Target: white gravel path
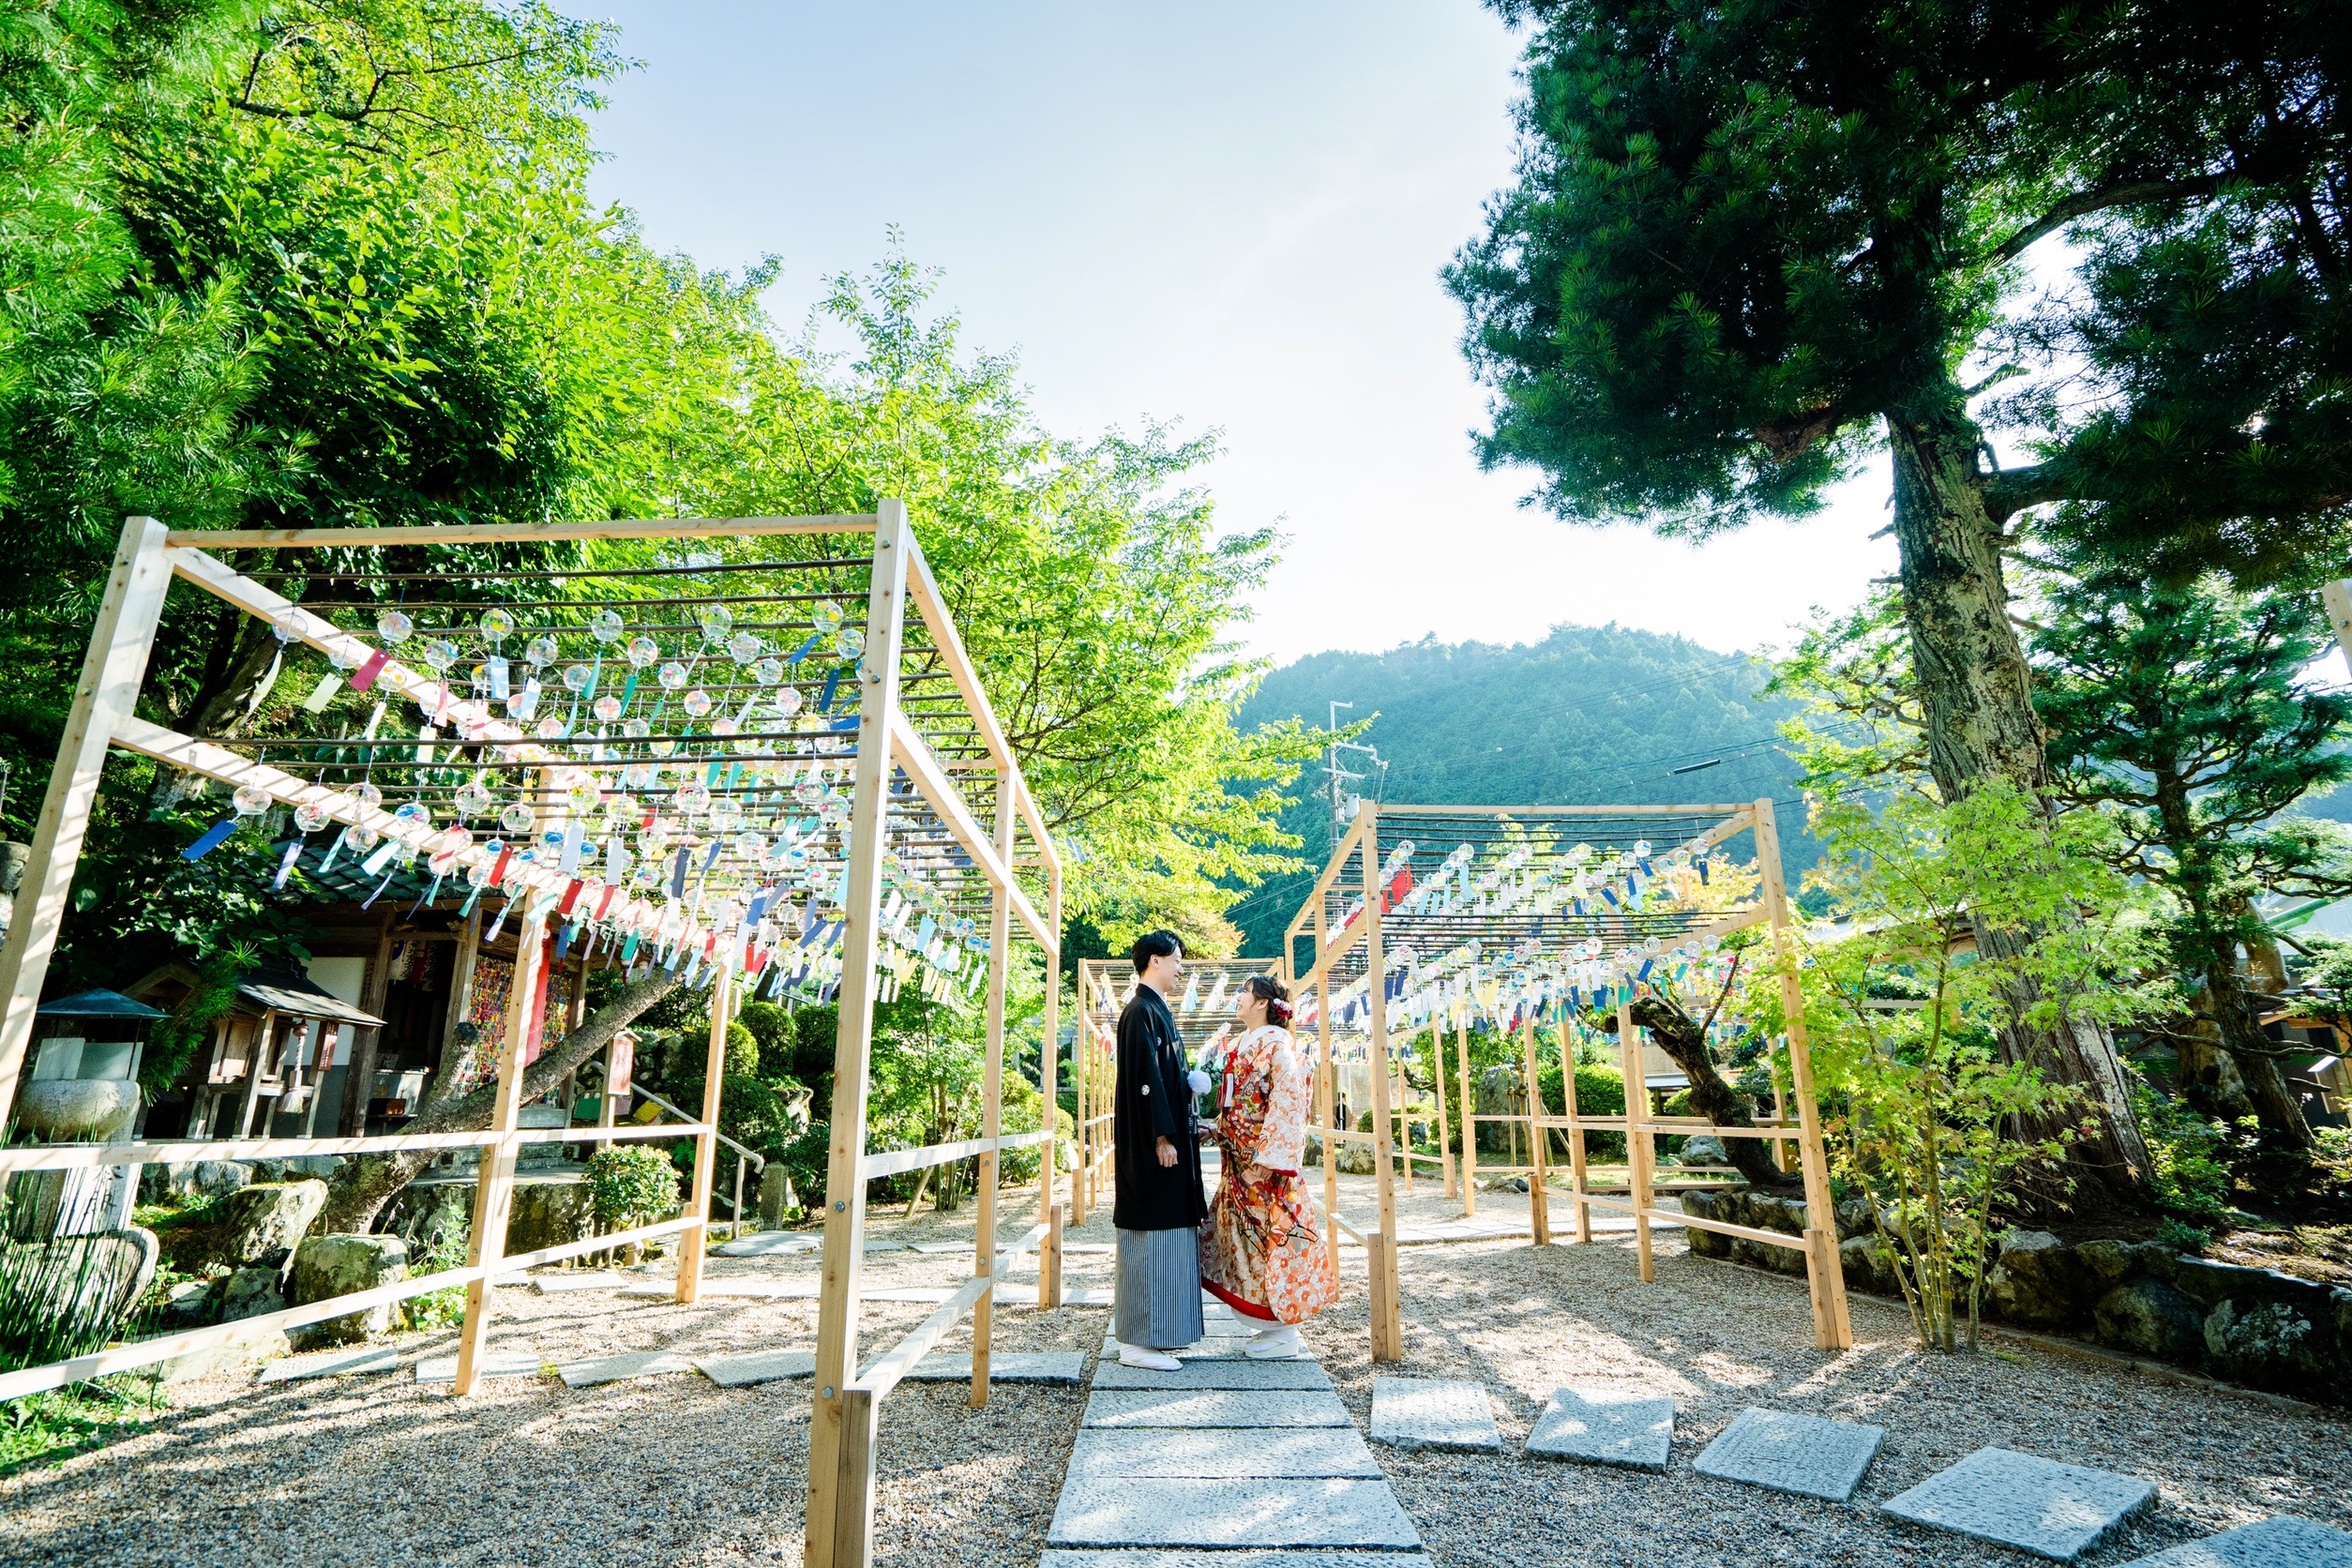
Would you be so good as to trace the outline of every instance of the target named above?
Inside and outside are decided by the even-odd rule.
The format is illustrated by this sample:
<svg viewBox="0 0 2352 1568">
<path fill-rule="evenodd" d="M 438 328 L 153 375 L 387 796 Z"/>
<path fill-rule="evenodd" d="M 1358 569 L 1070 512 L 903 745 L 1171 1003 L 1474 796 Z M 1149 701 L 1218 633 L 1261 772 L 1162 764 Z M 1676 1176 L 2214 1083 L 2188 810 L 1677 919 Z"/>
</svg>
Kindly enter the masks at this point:
<svg viewBox="0 0 2352 1568">
<path fill-rule="evenodd" d="M 1802 1282 L 1690 1258 L 1671 1233 L 1658 1241 L 1659 1285 L 1638 1284 L 1629 1238 L 1538 1252 L 1513 1241 L 1411 1247 L 1401 1254 L 1408 1361 L 1382 1372 L 1482 1380 L 1493 1393 L 1506 1444 L 1501 1455 L 1375 1451 L 1437 1560 L 1451 1565 L 1971 1564 L 2032 1560 L 1901 1524 L 1869 1507 L 1987 1442 L 2144 1475 L 2161 1485 L 2159 1505 L 2120 1541 L 2084 1560 L 2101 1566 L 2282 1511 L 2352 1528 L 2352 1423 L 2004 1340 L 2000 1358 L 1933 1358 L 1912 1349 L 1899 1306 L 1855 1299 L 1856 1349 L 1828 1362 L 1812 1349 Z M 806 1380 L 726 1392 L 689 1373 L 570 1390 L 551 1376 L 494 1380 L 462 1403 L 400 1374 L 257 1386 L 249 1370 L 183 1383 L 155 1427 L 110 1449 L 0 1480 L 0 1561 L 90 1564 L 797 1564 L 809 1395 Z M 957 1386 L 905 1384 L 882 1407 L 876 1560 L 895 1565 L 1036 1563 L 1085 1398 L 1083 1391 L 1003 1385 L 975 1412 Z M 601 1294 L 500 1289 L 494 1346 L 535 1349 L 549 1363 L 654 1349 L 693 1354 L 814 1345 L 815 1303 L 730 1299 L 690 1308 Z M 1849 1509 L 1698 1478 L 1689 1459 L 1746 1404 L 1765 1404 L 1884 1425 L 1888 1445 Z M 1668 1472 L 1651 1475 L 1522 1458 L 1518 1449 L 1552 1388 L 1570 1382 L 1675 1395 L 1680 1413 Z M 1348 1251 L 1349 1294 L 1306 1331 L 1359 1425 L 1368 1423 L 1372 1380 L 1359 1251 Z M 1098 1349 L 1108 1310 L 999 1311 L 1002 1349 Z M 869 1286 L 951 1285 L 969 1274 L 970 1257 L 908 1251 L 868 1258 Z M 879 1216 L 872 1234 L 921 1242 L 971 1236 L 970 1209 L 907 1224 Z M 814 1256 L 712 1260 L 709 1276 L 813 1277 Z M 862 1346 L 886 1349 L 927 1306 L 870 1304 Z M 1069 1285 L 1108 1285 L 1110 1257 L 1082 1252 L 1065 1261 Z M 1416 1223 L 1455 1214 L 1430 1181 L 1402 1207 Z M 1002 1225 L 1015 1236 L 1030 1225 L 1031 1197 L 1007 1193 Z M 1369 1215 L 1369 1180 L 1349 1179 L 1342 1213 Z M 1524 1197 L 1482 1193 L 1480 1214 L 1524 1214 Z M 450 1348 L 445 1334 L 405 1338 L 404 1355 Z M 1107 1214 L 1072 1239 L 1108 1242 Z M 1033 1273 L 1008 1293 L 1033 1299 Z"/>
</svg>

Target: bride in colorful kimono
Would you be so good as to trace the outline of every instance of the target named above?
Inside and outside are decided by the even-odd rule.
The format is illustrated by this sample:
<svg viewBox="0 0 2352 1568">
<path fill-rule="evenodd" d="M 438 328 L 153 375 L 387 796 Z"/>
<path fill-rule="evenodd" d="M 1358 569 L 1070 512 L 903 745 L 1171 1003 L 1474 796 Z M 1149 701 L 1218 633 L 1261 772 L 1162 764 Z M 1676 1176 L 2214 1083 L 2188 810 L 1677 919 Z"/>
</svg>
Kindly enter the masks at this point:
<svg viewBox="0 0 2352 1568">
<path fill-rule="evenodd" d="M 1203 1287 L 1242 1315 L 1266 1324 L 1244 1349 L 1259 1360 L 1291 1356 L 1302 1349 L 1297 1325 L 1336 1300 L 1339 1285 L 1299 1174 L 1309 1111 L 1311 1067 L 1286 1027 L 1292 1014 L 1287 988 L 1270 977 L 1256 976 L 1244 983 L 1237 1013 L 1244 1032 L 1226 1052 L 1218 1096 L 1219 1115 L 1209 1125 L 1223 1153 L 1223 1178 L 1200 1233 L 1200 1274 Z"/>
</svg>

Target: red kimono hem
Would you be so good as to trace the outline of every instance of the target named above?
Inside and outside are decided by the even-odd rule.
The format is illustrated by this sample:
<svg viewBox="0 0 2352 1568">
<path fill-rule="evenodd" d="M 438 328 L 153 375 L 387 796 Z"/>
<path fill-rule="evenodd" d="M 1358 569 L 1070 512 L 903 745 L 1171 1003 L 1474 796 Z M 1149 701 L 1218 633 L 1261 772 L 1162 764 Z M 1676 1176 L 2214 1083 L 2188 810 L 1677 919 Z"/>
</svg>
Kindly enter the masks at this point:
<svg viewBox="0 0 2352 1568">
<path fill-rule="evenodd" d="M 1270 1322 L 1279 1321 L 1269 1306 L 1249 1301 L 1234 1292 L 1214 1282 L 1204 1279 L 1201 1284 L 1205 1289 L 1239 1313 L 1250 1318 Z"/>
</svg>

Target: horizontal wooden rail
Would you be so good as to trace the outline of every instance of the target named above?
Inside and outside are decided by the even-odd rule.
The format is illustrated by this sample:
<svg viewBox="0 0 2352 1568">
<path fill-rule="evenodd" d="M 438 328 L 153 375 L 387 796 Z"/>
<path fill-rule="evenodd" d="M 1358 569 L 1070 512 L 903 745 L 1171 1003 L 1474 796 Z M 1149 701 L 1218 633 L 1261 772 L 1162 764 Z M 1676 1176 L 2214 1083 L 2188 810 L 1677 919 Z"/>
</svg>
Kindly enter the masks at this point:
<svg viewBox="0 0 2352 1568">
<path fill-rule="evenodd" d="M 715 537 L 833 533 L 873 533 L 878 520 L 872 513 L 727 519 L 661 520 L 400 527 L 243 530 L 173 530 L 166 536 L 171 547 L 234 548 L 376 548 L 387 546 L 504 542 L 550 542 L 612 539 Z"/>
<path fill-rule="evenodd" d="M 1472 816 L 1691 817 L 1752 812 L 1754 802 L 1728 804 L 1713 803 L 1684 806 L 1456 806 L 1380 804 L 1379 810 L 1382 817 L 1404 816 L 1468 817 Z"/>
<path fill-rule="evenodd" d="M 926 742 L 903 713 L 893 709 L 888 737 L 890 753 L 992 887 L 1003 887 L 1014 912 L 1051 960 L 1059 957 L 1059 933 L 1052 931 L 998 855 L 990 835 L 984 830 Z"/>
<path fill-rule="evenodd" d="M 0 1177 L 25 1170 L 88 1168 L 106 1166 L 191 1163 L 202 1161 L 246 1161 L 337 1154 L 365 1154 L 431 1149 L 488 1148 L 508 1142 L 518 1145 L 693 1137 L 714 1129 L 701 1123 L 622 1124 L 571 1129 L 520 1129 L 508 1133 L 484 1131 L 337 1138 L 255 1138 L 187 1142 L 79 1144 L 20 1146 L 0 1151 Z"/>
<path fill-rule="evenodd" d="M 1055 1135 L 1049 1132 L 1039 1131 L 867 1154 L 859 1160 L 858 1179 L 870 1180 L 942 1165 L 993 1151 L 1001 1151 L 1041 1144 Z"/>
<path fill-rule="evenodd" d="M 990 1273 L 975 1276 L 890 1350 L 867 1364 L 852 1387 L 878 1405 L 954 1325 L 1002 1280 L 1013 1259 L 1033 1249 L 1048 1234 L 1049 1227 L 1041 1223 L 991 1260 Z"/>
<path fill-rule="evenodd" d="M 702 1218 L 685 1217 L 501 1259 L 490 1264 L 463 1266 L 232 1322 L 107 1348 L 102 1350 L 0 1376 L 0 1402 L 299 1326 L 483 1279 L 499 1279 L 544 1264 L 704 1227 Z"/>
<path fill-rule="evenodd" d="M 1802 1236 L 1742 1226 L 1677 1212 L 1663 1211 L 1652 1208 L 1639 1211 L 1643 1217 L 1663 1220 L 1741 1239 L 1799 1250 L 1805 1250 L 1809 1244 Z"/>
<path fill-rule="evenodd" d="M 1360 1244 L 1364 1242 L 1364 1234 L 1340 1216 L 1323 1208 L 1320 1203 L 1310 1198 L 1310 1203 L 1317 1214 L 1345 1235 Z"/>
</svg>

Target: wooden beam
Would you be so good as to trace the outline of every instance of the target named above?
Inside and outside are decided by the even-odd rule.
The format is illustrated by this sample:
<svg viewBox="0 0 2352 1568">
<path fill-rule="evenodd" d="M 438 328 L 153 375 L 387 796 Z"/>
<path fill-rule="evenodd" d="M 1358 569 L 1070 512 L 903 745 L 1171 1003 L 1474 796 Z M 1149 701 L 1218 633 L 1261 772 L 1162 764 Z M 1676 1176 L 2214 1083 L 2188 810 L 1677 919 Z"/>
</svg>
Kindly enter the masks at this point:
<svg viewBox="0 0 2352 1568">
<path fill-rule="evenodd" d="M 1696 804 L 1685 806 L 1489 806 L 1401 805 L 1382 803 L 1379 808 L 1382 815 L 1433 816 L 1649 817 L 1702 816 L 1744 812 L 1750 808 L 1747 804 Z"/>
<path fill-rule="evenodd" d="M 697 1221 L 698 1229 L 683 1241 L 672 1298 L 683 1305 L 699 1301 L 700 1285 L 710 1235 L 709 1227 L 717 1144 L 715 1127 L 720 1111 L 734 968 L 731 959 L 718 963 L 712 985 L 701 1121 L 710 1129 L 697 1136 L 686 1214 Z"/>
<path fill-rule="evenodd" d="M 8 1117 L 32 1036 L 36 1016 L 113 731 L 133 712 L 171 576 L 164 556 L 165 528 L 151 517 L 128 519 L 99 603 L 80 677 L 67 710 L 65 730 L 35 826 L 6 942 L 0 945 L 0 991 L 7 999 L 0 1018 L 0 1123 Z"/>
<path fill-rule="evenodd" d="M 485 1272 L 468 1285 L 453 1392 L 459 1397 L 472 1394 L 482 1374 L 491 1311 L 490 1272 L 500 1260 L 505 1249 L 518 1146 L 512 1136 L 518 1129 L 530 1023 L 534 1018 L 545 938 L 544 916 L 528 917 L 520 934 L 494 1088 L 490 1131 L 500 1136 L 496 1142 L 485 1148 L 479 1164 L 469 1244 L 469 1264 Z"/>
<path fill-rule="evenodd" d="M 1015 912 L 1050 958 L 1059 959 L 1059 932 L 1049 928 L 1013 878 L 1008 856 L 1001 852 L 982 828 L 924 740 L 901 711 L 893 711 L 889 731 L 891 754 L 993 886 L 1008 887 Z"/>
<path fill-rule="evenodd" d="M 171 532 L 167 541 L 173 547 L 279 549 L 297 548 L 379 548 L 391 546 L 513 542 L 540 543 L 606 539 L 680 538 L 867 533 L 875 530 L 876 517 L 863 513 L 825 516 L 681 520 L 621 520 L 605 521 L 448 525 L 369 528 L 298 528 L 258 530 L 184 530 Z"/>
<path fill-rule="evenodd" d="M 982 1090 L 983 1137 L 991 1146 L 979 1156 L 974 1275 L 985 1280 L 995 1274 L 996 1214 L 999 1163 L 996 1143 L 1002 1134 L 1001 1110 L 1011 897 L 1016 892 L 1009 876 L 1017 813 L 1018 772 L 1008 755 L 1000 769 L 995 807 L 995 851 L 1008 868 L 1008 876 L 992 888 L 985 1022 L 985 1051 Z M 972 1345 L 972 1369 L 969 1403 L 974 1410 L 985 1405 L 988 1396 L 993 1309 L 992 1291 L 975 1302 Z M 1050 1129 L 1050 1108 L 1041 1108 Z"/>
<path fill-rule="evenodd" d="M 831 1568 L 870 1536 L 871 1434 L 846 1448 L 842 1396 L 855 1367 L 856 1313 L 867 1185 L 857 1175 L 866 1136 L 881 886 L 892 761 L 891 732 L 898 700 L 911 532 L 903 503 L 884 500 L 879 508 L 867 616 L 866 650 L 849 835 L 850 850 L 837 1043 L 811 1424 L 804 1560 L 807 1568 Z M 845 1482 L 845 1461 L 864 1468 Z"/>
</svg>

